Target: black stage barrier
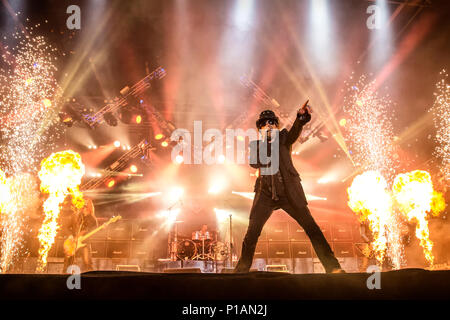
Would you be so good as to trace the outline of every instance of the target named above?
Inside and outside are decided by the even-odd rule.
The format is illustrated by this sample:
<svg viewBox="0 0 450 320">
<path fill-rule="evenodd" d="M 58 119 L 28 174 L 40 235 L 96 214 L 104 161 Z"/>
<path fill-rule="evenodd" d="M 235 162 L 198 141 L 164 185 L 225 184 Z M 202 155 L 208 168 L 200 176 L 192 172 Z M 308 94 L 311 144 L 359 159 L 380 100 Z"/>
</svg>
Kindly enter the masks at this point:
<svg viewBox="0 0 450 320">
<path fill-rule="evenodd" d="M 7 300 L 134 300 L 157 301 L 242 301 L 249 300 L 262 302 L 267 301 L 322 300 L 375 300 L 450 299 L 450 271 L 430 271 L 419 269 L 406 269 L 397 271 L 382 272 L 378 282 L 369 280 L 371 284 L 377 284 L 380 288 L 368 289 L 368 278 L 375 275 L 366 273 L 328 274 L 292 274 L 272 272 L 253 272 L 245 274 L 167 273 L 150 273 L 111 271 L 99 271 L 80 274 L 79 282 L 80 288 L 68 289 L 67 282 L 77 285 L 74 277 L 68 280 L 69 275 L 29 274 L 0 274 L 0 300 Z"/>
</svg>

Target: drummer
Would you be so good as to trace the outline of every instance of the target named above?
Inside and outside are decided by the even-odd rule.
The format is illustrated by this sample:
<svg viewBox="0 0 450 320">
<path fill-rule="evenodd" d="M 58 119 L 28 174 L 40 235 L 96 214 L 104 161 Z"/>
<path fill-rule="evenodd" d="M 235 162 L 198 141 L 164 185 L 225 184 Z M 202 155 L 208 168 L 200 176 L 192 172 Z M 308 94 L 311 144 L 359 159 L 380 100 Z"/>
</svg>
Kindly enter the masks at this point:
<svg viewBox="0 0 450 320">
<path fill-rule="evenodd" d="M 212 240 L 212 236 L 211 232 L 208 231 L 208 226 L 205 224 L 203 224 L 200 231 L 194 231 L 192 234 L 192 240 Z"/>
</svg>

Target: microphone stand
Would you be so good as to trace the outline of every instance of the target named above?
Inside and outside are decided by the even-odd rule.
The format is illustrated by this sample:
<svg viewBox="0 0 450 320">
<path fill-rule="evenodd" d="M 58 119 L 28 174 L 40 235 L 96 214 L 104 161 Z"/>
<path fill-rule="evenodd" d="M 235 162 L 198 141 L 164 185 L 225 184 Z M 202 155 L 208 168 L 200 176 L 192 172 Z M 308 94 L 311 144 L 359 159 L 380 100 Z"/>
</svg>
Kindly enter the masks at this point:
<svg viewBox="0 0 450 320">
<path fill-rule="evenodd" d="M 172 233 L 169 228 L 168 245 L 169 256 L 171 261 L 175 261 L 178 259 L 176 258 L 177 252 L 177 244 L 178 238 L 177 240 L 178 230 L 178 225 L 176 221 L 174 221 L 175 226 L 174 227 L 174 241 L 171 241 L 172 239 L 171 235 Z M 179 202 L 182 206 L 182 202 L 180 198 L 178 201 L 177 201 L 166 210 L 170 212 Z"/>
<path fill-rule="evenodd" d="M 232 237 L 232 215 L 230 212 L 229 217 L 229 231 L 230 229 L 229 238 L 229 254 L 230 264 L 230 268 L 233 268 L 233 256 L 232 252 L 233 248 Z"/>
</svg>

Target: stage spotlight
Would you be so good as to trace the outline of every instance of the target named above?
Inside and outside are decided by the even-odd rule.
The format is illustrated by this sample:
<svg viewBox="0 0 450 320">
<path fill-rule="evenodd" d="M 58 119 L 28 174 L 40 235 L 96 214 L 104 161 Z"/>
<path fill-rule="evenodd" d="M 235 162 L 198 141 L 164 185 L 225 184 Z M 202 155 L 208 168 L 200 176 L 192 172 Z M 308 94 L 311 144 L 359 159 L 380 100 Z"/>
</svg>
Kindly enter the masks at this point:
<svg viewBox="0 0 450 320">
<path fill-rule="evenodd" d="M 115 147 L 118 148 L 122 145 L 121 144 L 120 141 L 115 141 L 114 144 Z"/>
<path fill-rule="evenodd" d="M 137 124 L 141 124 L 142 120 L 142 116 L 141 115 L 137 115 L 136 117 L 135 115 L 135 121 L 133 121 Z"/>
<path fill-rule="evenodd" d="M 343 119 L 340 119 L 339 124 L 341 127 L 346 127 L 344 126 L 348 123 L 347 122 L 345 118 L 341 118 Z"/>
<path fill-rule="evenodd" d="M 313 55 L 315 63 L 320 72 L 328 76 L 335 76 L 337 69 L 336 59 L 331 57 L 336 57 L 336 49 L 333 39 L 334 22 L 329 0 L 311 0 L 310 3 L 309 22 L 308 27 L 308 48 Z"/>
<path fill-rule="evenodd" d="M 138 169 L 136 165 L 132 165 L 130 168 L 130 171 L 133 173 L 137 173 Z"/>
<path fill-rule="evenodd" d="M 162 147 L 167 147 L 168 146 L 168 142 L 167 141 L 163 141 L 161 144 Z"/>
<path fill-rule="evenodd" d="M 164 136 L 164 135 L 160 133 L 155 135 L 155 139 L 158 140 L 162 139 Z"/>
<path fill-rule="evenodd" d="M 231 214 L 229 211 L 221 209 L 213 208 L 215 209 L 213 209 L 216 215 L 216 218 L 218 223 L 222 223 L 227 221 L 231 215 Z"/>
<path fill-rule="evenodd" d="M 111 180 L 107 183 L 107 187 L 110 188 L 112 188 L 115 184 L 115 180 L 113 179 Z"/>
<path fill-rule="evenodd" d="M 184 193 L 184 190 L 180 187 L 175 187 L 171 189 L 169 193 L 169 199 L 174 202 L 176 202 L 180 200 Z"/>
<path fill-rule="evenodd" d="M 183 163 L 184 159 L 183 156 L 179 155 L 177 155 L 175 159 L 176 163 L 180 164 Z"/>
<path fill-rule="evenodd" d="M 218 194 L 222 192 L 223 192 L 227 185 L 227 182 L 225 178 L 223 177 L 215 177 L 213 181 L 211 182 L 210 187 L 208 191 L 208 193 L 213 194 Z"/>
<path fill-rule="evenodd" d="M 60 112 L 59 115 L 60 121 L 65 125 L 69 127 L 72 127 L 74 122 L 74 119 L 68 114 L 64 112 Z"/>
<path fill-rule="evenodd" d="M 235 7 L 233 8 L 234 14 L 233 19 L 234 24 L 241 30 L 247 30 L 250 28 L 250 24 L 253 20 L 254 14 L 254 8 L 256 1 L 254 0 L 237 0 L 235 3 Z"/>
<path fill-rule="evenodd" d="M 253 200 L 255 195 L 255 193 L 253 192 L 240 192 L 232 191 L 232 194 L 235 194 L 245 198 Z"/>
<path fill-rule="evenodd" d="M 324 177 L 320 178 L 317 182 L 319 184 L 325 184 L 330 182 L 332 180 L 328 177 Z"/>
<path fill-rule="evenodd" d="M 372 69 L 377 70 L 387 63 L 392 54 L 394 38 L 393 33 L 394 32 L 392 26 L 390 25 L 391 11 L 390 5 L 388 0 L 376 0 L 369 8 L 368 12 L 372 18 L 368 22 L 368 26 L 370 30 L 370 40 L 371 44 L 369 47 L 369 62 Z"/>
<path fill-rule="evenodd" d="M 111 112 L 106 112 L 103 116 L 104 119 L 107 124 L 111 126 L 116 126 L 118 125 L 118 121 Z"/>
<path fill-rule="evenodd" d="M 168 210 L 164 210 L 159 212 L 156 216 L 159 218 L 167 219 L 166 220 L 166 224 L 170 225 L 169 226 L 176 222 L 177 217 L 180 211 L 180 208 L 175 208 L 177 209 Z"/>
<path fill-rule="evenodd" d="M 223 164 L 225 161 L 225 156 L 223 155 L 219 155 L 218 159 L 218 163 L 221 164 Z"/>
</svg>

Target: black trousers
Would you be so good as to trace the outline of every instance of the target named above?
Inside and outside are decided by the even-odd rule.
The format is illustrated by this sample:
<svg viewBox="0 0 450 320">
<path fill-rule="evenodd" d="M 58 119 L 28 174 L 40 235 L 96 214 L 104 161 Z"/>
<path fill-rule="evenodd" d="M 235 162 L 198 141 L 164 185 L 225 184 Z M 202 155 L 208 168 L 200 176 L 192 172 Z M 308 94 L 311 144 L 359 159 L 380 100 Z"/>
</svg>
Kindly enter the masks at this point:
<svg viewBox="0 0 450 320">
<path fill-rule="evenodd" d="M 317 255 L 328 274 L 335 268 L 340 268 L 340 265 L 323 234 L 320 228 L 313 218 L 307 206 L 298 207 L 292 204 L 284 195 L 277 201 L 272 200 L 270 196 L 263 192 L 258 192 L 255 196 L 250 215 L 249 224 L 246 234 L 243 241 L 241 256 L 235 269 L 235 272 L 248 272 L 251 266 L 257 242 L 263 228 L 273 211 L 281 208 L 285 211 L 298 222 L 310 239 Z"/>
</svg>

